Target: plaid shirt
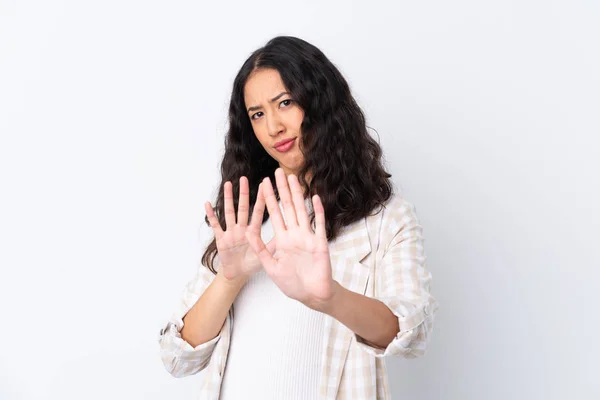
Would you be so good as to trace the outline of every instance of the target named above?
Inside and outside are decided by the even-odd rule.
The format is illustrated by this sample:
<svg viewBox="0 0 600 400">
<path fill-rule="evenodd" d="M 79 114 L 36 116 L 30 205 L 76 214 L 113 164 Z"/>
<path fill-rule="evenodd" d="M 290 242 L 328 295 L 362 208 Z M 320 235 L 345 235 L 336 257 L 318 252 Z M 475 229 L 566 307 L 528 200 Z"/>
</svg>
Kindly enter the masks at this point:
<svg viewBox="0 0 600 400">
<path fill-rule="evenodd" d="M 417 218 L 414 206 L 400 196 L 394 195 L 382 210 L 342 229 L 337 238 L 330 243 L 330 254 L 334 279 L 347 289 L 380 300 L 398 317 L 401 330 L 390 344 L 384 349 L 372 347 L 338 321 L 326 315 L 320 391 L 321 397 L 328 400 L 363 399 L 391 399 L 384 357 L 389 355 L 413 358 L 424 354 L 438 304 L 429 292 L 431 274 L 424 268 L 425 260 L 422 229 Z M 231 309 L 219 335 L 210 341 L 194 348 L 182 339 L 180 333 L 185 315 L 215 277 L 206 267 L 200 266 L 197 275 L 186 286 L 179 305 L 165 328 L 161 330 L 159 338 L 162 360 L 169 373 L 178 378 L 194 374 L 206 368 L 200 391 L 200 399 L 218 400 L 229 347 L 231 329 L 234 318 Z"/>
</svg>

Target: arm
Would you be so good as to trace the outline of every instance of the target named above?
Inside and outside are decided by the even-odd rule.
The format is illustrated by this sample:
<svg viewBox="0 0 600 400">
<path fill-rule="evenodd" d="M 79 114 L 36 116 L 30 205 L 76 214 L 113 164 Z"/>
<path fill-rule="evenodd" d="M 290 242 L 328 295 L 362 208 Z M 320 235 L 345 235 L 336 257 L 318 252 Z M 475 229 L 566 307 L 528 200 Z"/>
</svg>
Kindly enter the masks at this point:
<svg viewBox="0 0 600 400">
<path fill-rule="evenodd" d="M 381 238 L 381 244 L 385 246 L 382 258 L 378 262 L 376 269 L 374 299 L 347 290 L 335 282 L 333 296 L 329 303 L 324 305 L 324 312 L 335 318 L 355 333 L 359 346 L 375 356 L 400 355 L 410 359 L 424 354 L 428 339 L 432 331 L 434 315 L 438 307 L 438 303 L 430 293 L 431 273 L 425 269 L 424 239 L 421 226 L 417 218 L 414 207 L 403 199 L 392 201 L 384 211 Z"/>
<path fill-rule="evenodd" d="M 354 331 L 359 345 L 374 356 L 401 355 L 410 358 L 423 353 L 438 302 L 429 294 L 430 273 L 424 268 L 425 259 L 422 230 L 415 213 L 414 207 L 403 199 L 394 197 L 382 211 L 379 238 L 380 247 L 375 255 L 376 263 L 374 275 L 375 285 L 374 299 L 349 293 L 333 280 L 325 223 L 324 207 L 318 195 L 312 196 L 315 226 L 313 233 L 309 220 L 302 189 L 295 175 L 291 174 L 286 178 L 282 168 L 275 171 L 278 190 L 286 216 L 285 224 L 269 178 L 263 181 L 263 189 L 267 207 L 273 223 L 278 254 L 277 259 L 269 252 L 259 235 L 249 232 L 248 237 L 250 244 L 261 260 L 266 272 L 285 295 L 300 302 L 313 309 L 327 312 Z M 369 346 L 368 341 L 386 346 L 385 350 Z"/>
<path fill-rule="evenodd" d="M 324 304 L 320 311 L 329 315 L 339 321 L 372 346 L 385 349 L 392 341 L 400 331 L 398 319 L 386 305 L 380 301 L 354 292 L 344 288 L 339 283 L 334 282 L 334 294 L 328 304 Z"/>
<path fill-rule="evenodd" d="M 232 183 L 228 180 L 224 185 L 224 209 L 226 229 L 224 231 L 209 201 L 205 205 L 207 218 L 213 230 L 217 249 L 218 269 L 215 277 L 207 268 L 200 266 L 197 276 L 187 286 L 177 311 L 166 328 L 161 331 L 160 343 L 162 351 L 161 356 L 168 371 L 176 377 L 190 375 L 198 372 L 207 366 L 222 332 L 226 327 L 228 318 L 231 322 L 230 307 L 250 275 L 262 267 L 256 255 L 248 245 L 245 232 L 251 232 L 260 235 L 264 208 L 264 198 L 259 185 L 255 209 L 249 226 L 249 184 L 246 177 L 240 177 L 240 193 L 237 219 L 233 199 Z M 266 253 L 273 254 L 275 241 L 271 241 L 267 248 Z"/>
<path fill-rule="evenodd" d="M 182 377 L 194 374 L 204 369 L 210 361 L 214 350 L 221 336 L 222 331 L 225 327 L 224 323 L 229 317 L 228 312 L 234 299 L 242 286 L 242 282 L 238 282 L 239 286 L 233 284 L 222 277 L 218 272 L 216 276 L 203 266 L 200 266 L 196 275 L 186 286 L 177 307 L 166 328 L 161 330 L 159 339 L 161 358 L 168 372 L 175 377 Z"/>
<path fill-rule="evenodd" d="M 219 333 L 222 328 L 230 308 L 237 295 L 247 280 L 247 277 L 241 277 L 236 279 L 230 280 L 224 277 L 221 273 L 217 273 L 215 278 L 195 304 L 187 313 L 183 320 L 184 324 L 181 333 L 183 339 L 194 347 L 207 342 L 215 338 Z"/>
</svg>

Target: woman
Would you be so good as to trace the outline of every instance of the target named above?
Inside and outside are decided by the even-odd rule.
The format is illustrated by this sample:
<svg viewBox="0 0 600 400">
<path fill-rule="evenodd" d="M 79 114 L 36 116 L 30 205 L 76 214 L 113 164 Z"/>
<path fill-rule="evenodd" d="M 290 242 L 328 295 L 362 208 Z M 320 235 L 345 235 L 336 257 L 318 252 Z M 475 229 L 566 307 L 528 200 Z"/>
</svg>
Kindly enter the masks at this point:
<svg viewBox="0 0 600 400">
<path fill-rule="evenodd" d="M 159 337 L 162 359 L 169 373 L 179 378 L 206 369 L 201 388 L 202 399 L 390 399 L 384 356 L 395 355 L 411 358 L 423 354 L 438 304 L 429 293 L 431 274 L 424 268 L 423 233 L 412 205 L 394 193 L 389 174 L 383 169 L 381 147 L 368 135 L 363 114 L 341 74 L 319 49 L 295 37 L 276 37 L 255 52 L 245 61 L 234 82 L 229 112 L 229 125 L 221 167 L 222 181 L 214 210 L 209 202 L 205 204 L 207 220 L 216 236 L 207 248 L 196 277 L 186 286 L 180 305 Z"/>
</svg>

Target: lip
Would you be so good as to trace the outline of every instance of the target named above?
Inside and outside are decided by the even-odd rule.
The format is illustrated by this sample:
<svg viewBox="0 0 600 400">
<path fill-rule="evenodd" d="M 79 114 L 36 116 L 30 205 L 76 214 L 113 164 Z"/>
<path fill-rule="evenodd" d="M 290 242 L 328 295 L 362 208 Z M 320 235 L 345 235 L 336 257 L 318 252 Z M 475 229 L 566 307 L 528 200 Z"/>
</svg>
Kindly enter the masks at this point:
<svg viewBox="0 0 600 400">
<path fill-rule="evenodd" d="M 278 142 L 273 146 L 276 150 L 284 152 L 288 150 L 292 147 L 291 143 L 296 140 L 296 138 L 292 138 L 290 139 L 286 139 Z"/>
</svg>

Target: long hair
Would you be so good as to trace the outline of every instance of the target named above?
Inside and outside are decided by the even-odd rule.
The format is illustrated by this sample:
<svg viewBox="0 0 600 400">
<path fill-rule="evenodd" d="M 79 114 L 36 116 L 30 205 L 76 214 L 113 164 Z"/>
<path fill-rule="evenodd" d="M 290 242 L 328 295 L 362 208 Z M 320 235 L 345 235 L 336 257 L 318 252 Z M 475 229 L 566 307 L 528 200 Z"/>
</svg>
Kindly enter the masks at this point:
<svg viewBox="0 0 600 400">
<path fill-rule="evenodd" d="M 319 194 L 325 210 L 327 239 L 331 241 L 337 237 L 340 229 L 369 215 L 390 198 L 393 192 L 390 174 L 383 168 L 381 147 L 368 133 L 364 114 L 353 97 L 347 82 L 339 71 L 319 49 L 304 40 L 288 36 L 280 36 L 272 39 L 263 47 L 253 52 L 243 65 L 234 80 L 228 115 L 229 127 L 225 139 L 225 150 L 221 166 L 221 182 L 215 204 L 215 215 L 225 230 L 224 199 L 224 182 L 232 182 L 235 208 L 237 214 L 239 194 L 239 178 L 244 175 L 249 179 L 251 212 L 258 192 L 258 184 L 267 176 L 274 182 L 274 172 L 280 166 L 264 149 L 254 134 L 244 99 L 244 89 L 249 76 L 257 69 L 274 69 L 278 71 L 285 86 L 292 98 L 305 113 L 301 128 L 301 150 L 304 156 L 304 163 L 297 176 L 307 195 Z M 202 256 L 202 263 L 216 274 L 213 263 L 217 252 L 216 241 L 214 237 Z M 264 222 L 269 218 L 265 211 Z M 310 218 L 314 223 L 314 213 Z"/>
</svg>

